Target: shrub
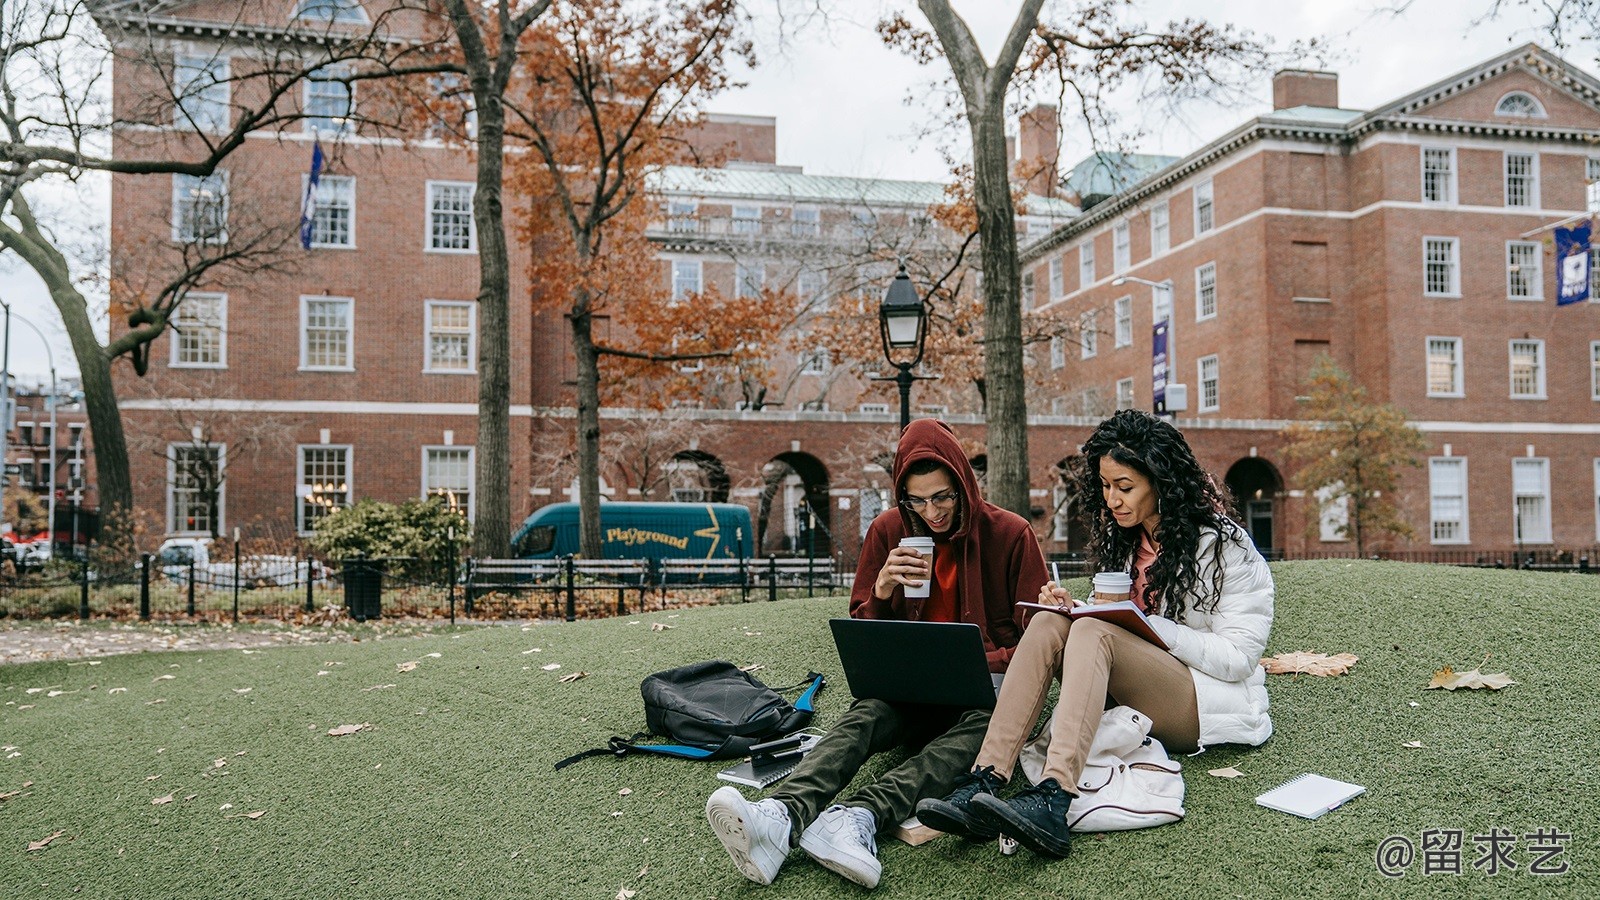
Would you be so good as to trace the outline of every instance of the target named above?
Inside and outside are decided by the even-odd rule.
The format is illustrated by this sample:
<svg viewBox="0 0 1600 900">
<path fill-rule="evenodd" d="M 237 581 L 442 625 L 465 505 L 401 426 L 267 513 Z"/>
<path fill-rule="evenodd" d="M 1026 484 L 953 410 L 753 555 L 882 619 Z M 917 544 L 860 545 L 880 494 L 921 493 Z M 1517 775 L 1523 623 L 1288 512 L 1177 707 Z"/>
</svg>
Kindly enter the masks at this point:
<svg viewBox="0 0 1600 900">
<path fill-rule="evenodd" d="M 349 507 L 337 511 L 318 522 L 310 541 L 317 551 L 332 562 L 356 556 L 397 558 L 388 571 L 416 578 L 435 573 L 447 562 L 453 567 L 470 541 L 470 523 L 437 497 L 426 500 L 409 500 L 397 505 L 366 498 Z"/>
</svg>

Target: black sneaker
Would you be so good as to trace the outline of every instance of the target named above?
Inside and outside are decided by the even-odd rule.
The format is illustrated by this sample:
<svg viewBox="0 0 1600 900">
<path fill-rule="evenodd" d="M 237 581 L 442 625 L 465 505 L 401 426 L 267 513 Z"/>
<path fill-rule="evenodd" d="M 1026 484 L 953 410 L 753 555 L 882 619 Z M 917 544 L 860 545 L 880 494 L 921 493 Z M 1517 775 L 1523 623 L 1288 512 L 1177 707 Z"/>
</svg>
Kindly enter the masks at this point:
<svg viewBox="0 0 1600 900">
<path fill-rule="evenodd" d="M 942 799 L 927 798 L 918 802 L 916 809 L 917 817 L 923 824 L 940 831 L 976 841 L 985 841 L 998 837 L 998 831 L 987 822 L 973 815 L 971 805 L 976 795 L 994 795 L 1004 783 L 995 774 L 993 766 L 985 766 L 966 774 L 953 791 Z"/>
<path fill-rule="evenodd" d="M 1036 853 L 1061 859 L 1068 855 L 1070 834 L 1066 817 L 1072 795 L 1062 790 L 1055 779 L 1050 778 L 1017 794 L 1007 802 L 989 794 L 978 794 L 971 799 L 971 812 L 974 817 L 986 822 L 1001 833 L 1013 838 Z"/>
</svg>

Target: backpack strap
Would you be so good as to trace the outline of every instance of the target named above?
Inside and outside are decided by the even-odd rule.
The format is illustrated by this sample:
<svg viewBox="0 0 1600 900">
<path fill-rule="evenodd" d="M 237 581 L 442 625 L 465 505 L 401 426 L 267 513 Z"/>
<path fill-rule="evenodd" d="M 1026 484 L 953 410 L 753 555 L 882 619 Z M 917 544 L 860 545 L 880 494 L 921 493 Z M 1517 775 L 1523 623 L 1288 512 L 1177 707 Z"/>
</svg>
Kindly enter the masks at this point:
<svg viewBox="0 0 1600 900">
<path fill-rule="evenodd" d="M 649 732 L 638 732 L 631 739 L 613 735 L 606 747 L 587 750 L 573 755 L 555 763 L 554 769 L 559 770 L 583 759 L 604 755 L 621 756 L 631 753 L 647 753 L 689 759 L 704 759 L 713 755 L 717 750 L 677 744 L 640 744 L 639 741 L 650 736 Z"/>
</svg>

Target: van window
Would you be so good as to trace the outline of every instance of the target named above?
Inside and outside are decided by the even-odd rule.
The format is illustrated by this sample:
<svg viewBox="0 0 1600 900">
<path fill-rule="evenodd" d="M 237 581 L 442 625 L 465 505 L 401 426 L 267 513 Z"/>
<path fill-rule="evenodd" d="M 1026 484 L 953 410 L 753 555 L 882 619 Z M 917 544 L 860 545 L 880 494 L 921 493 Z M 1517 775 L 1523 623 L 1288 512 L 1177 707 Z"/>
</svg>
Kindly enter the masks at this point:
<svg viewBox="0 0 1600 900">
<path fill-rule="evenodd" d="M 523 555 L 541 554 L 549 552 L 553 547 L 555 535 L 555 527 L 546 525 L 532 527 L 524 537 L 519 552 Z"/>
<path fill-rule="evenodd" d="M 185 545 L 173 545 L 160 551 L 160 563 L 165 566 L 187 566 L 194 561 L 193 547 Z"/>
</svg>

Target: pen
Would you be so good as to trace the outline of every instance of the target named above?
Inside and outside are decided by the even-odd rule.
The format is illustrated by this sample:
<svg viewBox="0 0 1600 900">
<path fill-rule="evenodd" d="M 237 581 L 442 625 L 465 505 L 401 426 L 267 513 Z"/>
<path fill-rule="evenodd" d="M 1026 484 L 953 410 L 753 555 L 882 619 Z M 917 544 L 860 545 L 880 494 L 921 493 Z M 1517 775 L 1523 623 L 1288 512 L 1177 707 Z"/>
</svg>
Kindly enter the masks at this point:
<svg viewBox="0 0 1600 900">
<path fill-rule="evenodd" d="M 1053 579 L 1053 581 L 1059 585 L 1060 581 L 1059 564 L 1055 561 L 1050 563 Z"/>
</svg>

